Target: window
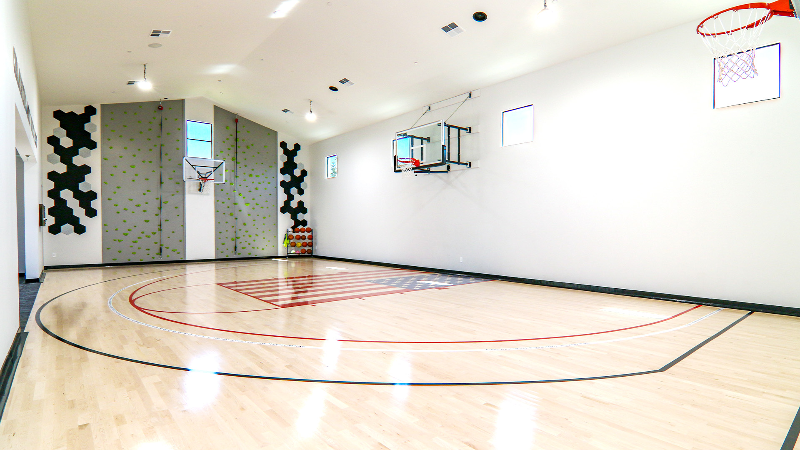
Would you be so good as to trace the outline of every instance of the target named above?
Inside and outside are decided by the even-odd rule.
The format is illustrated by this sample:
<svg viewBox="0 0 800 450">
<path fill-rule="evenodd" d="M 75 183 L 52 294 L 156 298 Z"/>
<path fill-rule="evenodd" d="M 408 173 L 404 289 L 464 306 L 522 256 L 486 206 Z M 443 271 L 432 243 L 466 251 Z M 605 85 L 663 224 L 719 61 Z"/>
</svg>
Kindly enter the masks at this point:
<svg viewBox="0 0 800 450">
<path fill-rule="evenodd" d="M 326 157 L 326 178 L 333 178 L 337 177 L 338 171 L 338 159 L 337 155 L 331 155 Z"/>
<path fill-rule="evenodd" d="M 533 105 L 529 105 L 502 112 L 502 146 L 509 146 L 533 141 Z"/>
<path fill-rule="evenodd" d="M 743 79 L 724 85 L 718 79 L 718 60 L 714 59 L 714 109 L 755 102 L 780 98 L 781 94 L 780 77 L 781 54 L 780 43 L 755 49 L 755 60 L 758 73 L 756 77 Z"/>
<path fill-rule="evenodd" d="M 211 159 L 213 157 L 212 142 L 212 124 L 186 120 L 186 156 L 191 157 Z"/>
</svg>

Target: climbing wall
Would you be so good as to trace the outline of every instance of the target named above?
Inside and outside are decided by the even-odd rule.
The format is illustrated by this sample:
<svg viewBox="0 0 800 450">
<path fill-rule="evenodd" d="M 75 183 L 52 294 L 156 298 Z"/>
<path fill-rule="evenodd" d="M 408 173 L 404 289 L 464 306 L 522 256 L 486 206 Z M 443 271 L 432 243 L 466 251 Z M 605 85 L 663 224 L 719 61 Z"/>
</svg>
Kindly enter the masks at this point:
<svg viewBox="0 0 800 450">
<path fill-rule="evenodd" d="M 184 183 L 182 179 L 182 160 L 185 150 L 185 138 L 184 101 L 163 101 L 163 111 L 158 110 L 159 102 L 112 104 L 101 106 L 102 152 L 102 203 L 105 213 L 103 217 L 103 263 L 122 263 L 185 259 L 184 202 Z"/>
<path fill-rule="evenodd" d="M 277 226 L 277 186 L 276 182 L 277 148 L 277 132 L 243 118 L 238 117 L 238 146 L 236 115 L 221 108 L 215 107 L 214 120 L 215 128 L 214 139 L 215 159 L 226 160 L 226 184 L 215 184 L 216 258 L 274 256 L 278 254 Z"/>
</svg>

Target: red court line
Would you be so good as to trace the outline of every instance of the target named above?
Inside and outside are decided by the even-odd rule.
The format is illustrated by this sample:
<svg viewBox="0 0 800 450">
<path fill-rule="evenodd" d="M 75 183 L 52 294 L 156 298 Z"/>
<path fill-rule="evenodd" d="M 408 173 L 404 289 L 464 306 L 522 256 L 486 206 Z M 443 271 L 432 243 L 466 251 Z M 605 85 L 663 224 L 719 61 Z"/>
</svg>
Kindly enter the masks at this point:
<svg viewBox="0 0 800 450">
<path fill-rule="evenodd" d="M 383 270 L 352 272 L 345 274 L 340 273 L 317 275 L 306 275 L 294 277 L 280 278 L 271 278 L 260 280 L 251 280 L 240 282 L 216 283 L 175 287 L 146 293 L 135 298 L 137 299 L 153 294 L 172 290 L 183 289 L 196 286 L 203 286 L 218 285 L 235 291 L 239 293 L 264 302 L 278 306 L 268 301 L 245 292 L 232 288 L 226 285 L 237 283 L 247 283 L 264 281 L 275 282 L 279 283 L 286 280 L 298 280 L 303 283 L 313 283 L 313 278 L 344 276 L 351 278 L 360 277 L 369 278 L 373 275 L 376 279 L 383 278 L 382 274 L 409 273 L 423 273 L 425 272 L 411 271 L 400 269 L 390 269 L 388 270 Z M 155 284 L 168 279 L 189 275 L 190 274 L 182 274 L 157 280 L 142 286 L 135 290 L 133 294 L 150 285 Z M 303 287 L 303 285 L 299 285 L 292 284 L 284 287 Z M 327 279 L 322 281 L 329 281 L 332 285 L 334 280 Z M 160 312 L 171 313 L 168 311 L 158 311 Z M 188 314 L 202 314 L 200 313 L 187 313 Z M 192 272 L 196 274 L 201 272 Z M 152 310 L 147 308 L 143 309 Z"/>
<path fill-rule="evenodd" d="M 242 290 L 225 286 L 220 286 L 237 292 L 244 293 L 261 298 L 265 298 L 271 295 L 281 295 L 282 293 L 289 294 L 293 293 L 300 294 L 311 293 L 323 290 L 328 290 L 353 286 L 378 286 L 395 287 L 376 283 L 372 283 L 373 279 L 367 278 L 366 279 L 344 280 L 333 283 L 322 283 L 297 286 L 290 285 L 286 286 L 277 286 L 269 288 L 265 288 Z"/>
<path fill-rule="evenodd" d="M 379 279 L 384 277 L 374 273 L 369 276 L 365 275 L 358 275 L 355 279 L 351 278 L 336 280 L 327 279 L 325 283 L 314 284 L 314 280 L 303 280 L 299 289 L 296 285 L 278 286 L 277 293 L 274 288 L 266 291 L 266 295 L 256 296 L 254 292 L 262 292 L 266 290 L 244 292 L 227 286 L 223 282 L 217 285 L 260 301 L 265 302 L 276 307 L 250 310 L 230 311 L 195 312 L 158 310 L 138 306 L 143 310 L 168 314 L 223 314 L 256 312 L 304 305 L 308 304 L 344 300 L 354 298 L 350 296 L 342 298 L 341 294 L 357 293 L 361 292 L 365 295 L 375 292 L 380 295 L 398 292 L 396 287 L 388 286 L 371 283 L 361 280 Z M 133 298 L 134 302 L 146 296 L 162 292 L 198 286 L 207 286 L 215 284 L 196 285 L 175 287 L 146 293 Z M 304 299 L 325 296 L 335 296 L 334 298 L 313 300 L 309 302 L 303 302 Z M 283 302 L 289 300 L 298 300 L 287 304 L 278 304 L 272 302 L 279 301 Z M 313 286 L 304 289 L 303 286 Z M 281 291 L 286 291 L 283 296 Z M 346 290 L 346 288 L 356 288 Z"/>
<path fill-rule="evenodd" d="M 239 334 L 268 337 L 287 338 L 284 336 L 231 330 L 209 327 L 179 321 L 160 316 L 147 311 L 135 304 L 135 299 L 129 296 L 129 302 L 134 308 L 147 315 L 170 322 L 182 325 L 204 329 Z M 403 289 L 392 292 L 379 293 L 363 295 L 356 295 L 344 298 L 339 298 L 339 300 L 358 298 L 362 298 L 380 295 L 385 295 L 395 293 L 409 292 Z M 308 305 L 327 302 L 326 300 L 316 300 L 318 301 L 302 302 Z M 317 340 L 324 341 L 324 338 L 309 338 L 299 337 L 291 339 Z M 353 341 L 357 343 L 361 341 Z"/>
<path fill-rule="evenodd" d="M 341 294 L 348 294 L 361 292 L 366 293 L 374 293 L 379 294 L 385 292 L 396 291 L 398 288 L 390 286 L 382 286 L 378 288 L 367 286 L 361 286 L 355 289 L 337 290 L 306 295 L 280 296 L 269 298 L 269 303 L 291 300 L 302 300 L 308 298 L 313 298 L 329 296 L 336 296 L 335 299 L 339 299 Z M 400 288 L 401 292 L 406 292 L 410 290 Z M 277 306 L 286 307 L 283 303 Z M 328 301 L 336 301 L 332 299 Z"/>
<path fill-rule="evenodd" d="M 273 282 L 287 280 L 296 280 L 301 281 L 312 278 L 318 279 L 323 278 L 338 278 L 370 274 L 381 274 L 404 273 L 418 273 L 422 274 L 427 272 L 399 269 L 393 269 L 389 270 L 385 270 L 365 271 L 342 273 L 315 275 L 315 274 L 292 277 L 274 277 L 262 279 L 219 283 L 219 284 L 244 285 L 266 282 Z"/>
<path fill-rule="evenodd" d="M 355 277 L 346 279 L 334 280 L 323 280 L 319 281 L 311 280 L 300 283 L 273 284 L 271 285 L 254 285 L 243 288 L 236 286 L 230 286 L 223 283 L 218 285 L 239 292 L 246 292 L 251 294 L 255 294 L 259 292 L 267 292 L 274 291 L 278 289 L 293 289 L 297 290 L 306 289 L 312 289 L 317 287 L 332 286 L 345 284 L 362 283 L 374 280 L 386 279 L 384 277 Z"/>
<path fill-rule="evenodd" d="M 147 311 L 160 313 L 173 314 L 190 314 L 194 315 L 209 314 L 223 314 L 246 313 L 257 312 L 281 309 L 281 307 L 277 307 L 260 309 L 249 310 L 233 311 L 223 311 L 201 312 L 174 311 L 156 310 L 142 307 L 141 309 Z"/>
<path fill-rule="evenodd" d="M 239 292 L 257 295 L 263 292 L 274 292 L 278 290 L 287 290 L 301 291 L 331 286 L 369 282 L 375 280 L 385 279 L 385 277 L 374 276 L 363 276 L 334 280 L 309 280 L 301 282 L 277 283 L 266 285 L 252 285 L 245 287 L 233 286 L 223 283 L 219 283 L 220 286 Z"/>
<path fill-rule="evenodd" d="M 701 307 L 701 305 L 697 305 L 684 311 L 667 318 L 657 321 L 640 325 L 604 331 L 569 335 L 514 339 L 490 340 L 450 341 L 403 341 L 369 340 L 341 339 L 338 341 L 345 342 L 378 343 L 417 344 L 449 344 L 472 343 L 488 343 L 511 342 L 530 341 L 577 337 L 590 336 L 617 332 L 651 326 L 671 320 Z M 147 315 L 167 321 L 183 325 L 211 330 L 241 334 L 288 339 L 323 341 L 327 338 L 278 335 L 237 331 L 208 327 L 177 321 L 156 315 L 138 306 L 134 297 L 136 292 L 147 285 L 136 290 L 129 295 L 129 302 L 134 308 Z M 403 289 L 395 292 L 386 292 L 369 294 L 355 295 L 348 297 L 338 297 L 337 300 L 343 300 L 355 298 L 361 298 L 398 293 L 411 292 Z M 333 301 L 331 300 L 319 300 L 306 302 L 296 302 L 290 306 L 300 306 Z"/>
</svg>

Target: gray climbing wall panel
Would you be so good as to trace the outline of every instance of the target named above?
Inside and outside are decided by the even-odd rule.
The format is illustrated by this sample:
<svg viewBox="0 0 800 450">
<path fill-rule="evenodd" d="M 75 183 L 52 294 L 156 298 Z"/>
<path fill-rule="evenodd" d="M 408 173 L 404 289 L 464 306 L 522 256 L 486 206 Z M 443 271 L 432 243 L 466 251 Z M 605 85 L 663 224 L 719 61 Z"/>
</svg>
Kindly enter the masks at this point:
<svg viewBox="0 0 800 450">
<path fill-rule="evenodd" d="M 226 160 L 226 183 L 215 185 L 216 258 L 274 256 L 278 254 L 277 228 L 277 190 L 276 177 L 277 155 L 277 133 L 273 130 L 240 117 L 238 124 L 238 151 L 235 114 L 215 106 L 214 121 L 215 125 L 214 142 L 215 159 Z"/>
<path fill-rule="evenodd" d="M 185 150 L 185 137 L 184 100 L 163 102 L 163 111 L 158 110 L 159 102 L 111 104 L 101 106 L 102 150 L 102 206 L 106 212 L 103 217 L 103 263 L 122 263 L 185 259 L 184 200 L 184 183 L 182 179 L 182 160 Z"/>
</svg>

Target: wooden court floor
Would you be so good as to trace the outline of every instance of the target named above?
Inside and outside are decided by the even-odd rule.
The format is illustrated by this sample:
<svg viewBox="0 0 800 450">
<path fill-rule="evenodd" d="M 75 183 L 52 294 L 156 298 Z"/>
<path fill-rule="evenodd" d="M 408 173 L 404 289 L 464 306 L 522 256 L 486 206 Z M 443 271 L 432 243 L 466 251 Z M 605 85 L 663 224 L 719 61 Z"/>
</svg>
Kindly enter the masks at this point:
<svg viewBox="0 0 800 450">
<path fill-rule="evenodd" d="M 0 449 L 128 449 L 139 450 L 228 449 L 579 449 L 583 450 L 704 449 L 788 450 L 796 446 L 789 436 L 800 402 L 800 318 L 432 273 L 316 259 L 265 260 L 48 271 L 27 327 L 29 335 L 0 427 Z"/>
</svg>

